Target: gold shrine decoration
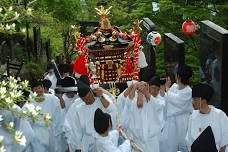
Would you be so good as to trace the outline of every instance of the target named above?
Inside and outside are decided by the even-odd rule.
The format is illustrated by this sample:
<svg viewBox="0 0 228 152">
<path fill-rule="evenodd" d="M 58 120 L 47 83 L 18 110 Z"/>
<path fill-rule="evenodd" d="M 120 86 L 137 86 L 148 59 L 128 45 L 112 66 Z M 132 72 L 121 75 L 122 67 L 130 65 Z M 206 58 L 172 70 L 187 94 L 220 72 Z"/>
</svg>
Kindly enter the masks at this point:
<svg viewBox="0 0 228 152">
<path fill-rule="evenodd" d="M 111 6 L 107 9 L 106 9 L 102 6 L 100 6 L 100 9 L 96 8 L 94 9 L 96 10 L 98 15 L 100 15 L 101 19 L 102 17 L 106 17 L 109 13 L 110 15 L 110 9 L 113 7 Z"/>
<path fill-rule="evenodd" d="M 79 32 L 80 30 L 80 26 L 72 26 L 73 31 L 72 34 L 74 37 L 76 44 L 77 42 L 81 37 L 81 33 Z"/>
<path fill-rule="evenodd" d="M 112 29 L 111 23 L 110 22 L 108 18 L 107 17 L 108 14 L 110 14 L 110 10 L 112 7 L 112 6 L 107 9 L 106 9 L 102 6 L 100 6 L 100 9 L 96 8 L 94 9 L 96 10 L 98 15 L 100 15 L 100 29 L 103 30 L 107 30 Z M 102 43 L 102 41 L 103 43 L 105 39 L 102 37 L 100 37 L 98 41 Z"/>
<path fill-rule="evenodd" d="M 136 32 L 134 33 L 140 34 L 142 32 L 142 28 L 140 26 L 142 22 L 142 20 L 136 20 L 133 22 L 134 26 L 132 30 L 131 28 L 131 32 Z"/>
</svg>

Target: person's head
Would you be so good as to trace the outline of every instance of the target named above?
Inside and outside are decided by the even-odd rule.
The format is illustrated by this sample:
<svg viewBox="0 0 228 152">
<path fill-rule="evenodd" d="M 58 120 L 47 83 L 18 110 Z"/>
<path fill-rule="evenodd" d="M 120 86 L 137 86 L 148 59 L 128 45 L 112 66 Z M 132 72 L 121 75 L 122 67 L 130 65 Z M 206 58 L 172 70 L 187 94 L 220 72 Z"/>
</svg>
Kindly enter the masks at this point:
<svg viewBox="0 0 228 152">
<path fill-rule="evenodd" d="M 178 65 L 178 67 L 176 76 L 176 80 L 177 84 L 189 85 L 189 80 L 192 76 L 192 69 L 188 66 L 184 64 L 182 64 Z"/>
<path fill-rule="evenodd" d="M 192 100 L 193 108 L 196 110 L 200 110 L 202 107 L 207 106 L 212 97 L 214 92 L 212 87 L 206 84 L 200 83 L 195 85 L 194 85 L 192 89 Z"/>
<path fill-rule="evenodd" d="M 48 63 L 46 70 L 46 73 L 47 71 L 49 75 L 53 75 L 54 73 L 54 67 L 52 63 Z"/>
<path fill-rule="evenodd" d="M 93 104 L 95 100 L 94 95 L 90 87 L 90 84 L 89 79 L 87 75 L 81 75 L 77 82 L 78 90 L 78 94 L 81 99 L 87 104 Z"/>
<path fill-rule="evenodd" d="M 67 77 L 71 75 L 72 73 L 72 65 L 68 64 L 60 64 L 58 67 L 60 73 L 62 77 Z"/>
<path fill-rule="evenodd" d="M 52 83 L 50 80 L 45 79 L 42 81 L 43 89 L 44 87 L 44 92 L 47 93 L 49 92 L 49 88 L 51 87 Z"/>
<path fill-rule="evenodd" d="M 32 91 L 37 93 L 38 97 L 39 97 L 43 96 L 44 92 L 44 90 L 43 86 L 42 81 L 41 81 L 34 79 L 30 81 L 30 86 Z"/>
<path fill-rule="evenodd" d="M 109 131 L 111 130 L 112 126 L 112 122 L 111 117 L 108 113 L 104 113 L 101 109 L 98 108 L 95 112 L 94 119 L 94 127 L 97 133 L 104 136 L 107 136 Z"/>
<path fill-rule="evenodd" d="M 77 82 L 76 81 L 73 77 L 67 76 L 68 77 L 64 77 L 62 80 L 62 87 L 65 88 L 72 88 L 76 87 Z M 70 91 L 72 92 L 67 92 L 66 95 L 68 98 L 72 98 L 76 96 L 75 95 L 78 93 L 74 91 Z"/>
<path fill-rule="evenodd" d="M 160 83 L 161 85 L 160 78 L 157 76 L 155 76 L 151 78 L 148 83 L 149 85 L 149 91 L 152 96 L 156 97 L 158 94 L 160 90 Z"/>
</svg>

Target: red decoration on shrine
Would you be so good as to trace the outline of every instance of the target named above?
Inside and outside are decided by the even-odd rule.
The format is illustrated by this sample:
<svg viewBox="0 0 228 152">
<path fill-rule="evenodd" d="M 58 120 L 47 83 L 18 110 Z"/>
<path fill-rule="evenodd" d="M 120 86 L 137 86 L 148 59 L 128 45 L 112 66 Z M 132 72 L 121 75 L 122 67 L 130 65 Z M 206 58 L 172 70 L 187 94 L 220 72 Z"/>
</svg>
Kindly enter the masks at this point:
<svg viewBox="0 0 228 152">
<path fill-rule="evenodd" d="M 92 73 L 88 66 L 85 65 L 89 65 L 88 52 L 86 48 L 85 49 L 86 43 L 86 38 L 81 37 L 77 42 L 75 45 L 76 50 L 81 52 L 81 55 L 76 58 L 75 61 L 74 60 L 72 64 L 73 68 L 73 72 L 76 73 L 83 75 L 86 74 L 90 77 L 89 78 L 90 82 L 92 83 L 95 81 L 91 78 L 92 74 Z"/>
<path fill-rule="evenodd" d="M 196 25 L 194 21 L 190 20 L 186 20 L 182 25 L 182 32 L 187 35 L 192 35 L 196 30 Z"/>
<path fill-rule="evenodd" d="M 82 75 L 87 74 L 87 68 L 85 66 L 85 56 L 83 55 L 81 55 L 77 57 L 75 61 L 74 60 L 72 64 L 73 66 L 73 71 L 77 73 Z"/>
<path fill-rule="evenodd" d="M 139 70 L 138 66 L 139 50 L 141 45 L 141 41 L 142 41 L 139 35 L 133 32 L 132 32 L 130 36 L 128 37 L 132 38 L 132 39 L 134 43 L 134 57 L 133 61 L 134 63 L 133 76 L 133 80 L 138 80 L 138 74 Z"/>
</svg>

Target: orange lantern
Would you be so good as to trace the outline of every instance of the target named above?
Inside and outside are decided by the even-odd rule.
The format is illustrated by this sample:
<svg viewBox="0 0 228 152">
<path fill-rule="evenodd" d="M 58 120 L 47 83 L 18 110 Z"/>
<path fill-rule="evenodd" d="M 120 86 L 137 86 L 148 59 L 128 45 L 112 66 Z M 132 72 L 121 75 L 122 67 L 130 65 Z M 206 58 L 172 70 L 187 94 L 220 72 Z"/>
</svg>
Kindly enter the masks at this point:
<svg viewBox="0 0 228 152">
<path fill-rule="evenodd" d="M 182 32 L 187 35 L 192 35 L 196 30 L 196 25 L 194 21 L 190 20 L 186 20 L 182 25 Z"/>
</svg>

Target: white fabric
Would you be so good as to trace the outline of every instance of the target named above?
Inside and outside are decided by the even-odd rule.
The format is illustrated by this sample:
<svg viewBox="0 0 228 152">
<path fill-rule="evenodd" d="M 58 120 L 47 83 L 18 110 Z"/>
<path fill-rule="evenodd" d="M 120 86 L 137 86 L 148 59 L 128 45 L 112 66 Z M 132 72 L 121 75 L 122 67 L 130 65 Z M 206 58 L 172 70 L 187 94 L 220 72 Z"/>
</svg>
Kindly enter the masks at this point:
<svg viewBox="0 0 228 152">
<path fill-rule="evenodd" d="M 129 152 L 131 151 L 131 147 L 130 142 L 129 140 L 125 140 L 120 146 L 117 146 L 117 144 L 116 140 L 119 138 L 119 133 L 115 130 L 111 132 L 110 131 L 109 136 L 105 137 L 100 137 L 102 136 L 97 137 L 95 142 L 96 148 L 96 152 Z M 116 142 L 113 142 L 113 138 L 115 141 Z"/>
<path fill-rule="evenodd" d="M 76 99 L 79 98 L 76 94 L 73 98 L 71 98 L 67 97 L 65 93 L 64 93 L 62 97 L 64 101 L 65 105 L 65 111 L 67 112 L 72 104 L 73 104 Z"/>
<path fill-rule="evenodd" d="M 198 111 L 200 110 L 194 110 L 189 120 L 188 133 L 187 131 L 186 142 L 187 140 L 189 151 L 190 149 L 192 144 L 198 137 L 202 132 L 205 129 L 209 126 L 211 126 L 215 139 L 216 146 L 219 151 L 221 147 L 226 146 L 226 150 L 227 149 L 228 143 L 228 119 L 226 115 L 223 111 L 212 106 L 210 106 L 211 110 L 209 114 L 202 114 Z M 201 132 L 200 133 L 199 128 L 201 128 Z"/>
<path fill-rule="evenodd" d="M 160 152 L 167 152 L 167 149 L 169 149 L 169 152 L 176 152 L 179 150 L 183 152 L 187 152 L 187 146 L 185 141 L 185 137 L 187 132 L 188 124 L 189 117 L 193 109 L 192 104 L 192 91 L 190 87 L 188 86 L 180 90 L 178 88 L 178 84 L 174 83 L 165 96 L 166 103 L 166 107 L 165 111 L 167 112 L 165 125 L 162 131 L 160 142 Z"/>
<path fill-rule="evenodd" d="M 161 102 L 159 98 L 151 96 L 150 100 L 146 102 L 146 98 L 144 97 L 143 107 L 138 109 L 137 104 L 137 93 L 136 95 L 132 101 L 126 101 L 128 102 L 126 106 L 126 107 L 130 105 L 130 109 L 127 113 L 128 113 L 128 117 L 131 117 L 128 120 L 128 126 L 124 126 L 129 129 L 127 129 L 127 134 L 132 138 L 134 142 L 140 146 L 144 151 L 145 152 L 159 152 L 159 139 L 162 127 L 162 122 L 158 113 L 160 113 L 162 108 L 164 106 Z M 131 100 L 128 97 L 127 100 Z"/>
<path fill-rule="evenodd" d="M 63 116 L 59 102 L 59 100 L 56 96 L 49 94 L 44 94 L 44 101 L 40 102 L 36 102 L 34 101 L 28 104 L 28 103 L 24 105 L 24 108 L 28 107 L 29 105 L 30 104 L 41 107 L 42 114 L 43 113 L 48 113 L 50 114 L 52 119 L 51 124 L 51 126 L 47 128 L 43 120 L 44 119 L 38 120 L 34 123 L 32 122 L 30 123 L 33 129 L 35 134 L 34 139 L 32 143 L 32 151 L 35 152 L 53 151 L 58 152 L 62 152 L 62 150 L 61 143 L 58 143 L 58 139 L 62 132 L 63 118 Z"/>
<path fill-rule="evenodd" d="M 55 93 L 56 92 L 52 89 L 50 87 L 48 91 L 49 93 L 54 95 Z"/>
<path fill-rule="evenodd" d="M 50 74 L 52 75 L 49 74 L 47 75 L 46 75 L 44 79 L 50 80 L 52 84 L 50 88 L 54 90 L 56 88 L 57 80 L 56 75 L 54 74 Z"/>
<path fill-rule="evenodd" d="M 76 112 L 75 111 L 80 104 L 83 104 L 82 100 L 79 98 L 75 100 L 72 105 L 71 105 L 66 113 L 64 123 L 63 129 L 65 141 L 63 141 L 69 145 L 69 148 L 70 152 L 75 152 L 74 147 L 76 147 L 75 142 L 76 141 L 71 140 L 71 136 L 75 133 L 71 133 L 75 131 L 74 130 L 76 123 L 73 121 L 76 116 Z"/>
<path fill-rule="evenodd" d="M 141 50 L 139 52 L 138 65 L 139 68 L 144 68 L 148 66 L 145 56 L 144 52 Z"/>
<path fill-rule="evenodd" d="M 31 143 L 34 137 L 34 133 L 31 127 L 29 122 L 25 119 L 19 118 L 14 118 L 11 112 L 3 110 L 0 110 L 0 115 L 2 115 L 4 120 L 2 121 L 8 121 L 4 123 L 10 123 L 8 122 L 13 121 L 15 126 L 15 129 L 22 132 L 23 134 L 21 135 L 25 136 L 26 140 L 26 145 L 24 146 L 17 144 L 10 133 L 5 129 L 2 127 L 0 127 L 0 135 L 4 137 L 3 144 L 6 150 L 6 152 L 31 152 Z M 11 120 L 7 119 L 10 118 Z M 19 106 L 18 109 L 20 109 Z"/>
<path fill-rule="evenodd" d="M 65 131 L 65 133 L 70 149 L 70 151 L 73 152 L 78 149 L 80 149 L 84 152 L 94 152 L 95 150 L 95 144 L 94 146 L 95 141 L 95 137 L 99 137 L 94 128 L 94 118 L 95 110 L 98 108 L 102 109 L 105 112 L 110 114 L 113 120 L 116 118 L 115 115 L 116 110 L 115 107 L 111 101 L 110 100 L 110 104 L 108 108 L 104 108 L 99 98 L 95 98 L 95 102 L 91 105 L 87 105 L 79 98 L 78 100 L 82 103 L 76 106 L 72 105 L 68 112 L 73 111 L 73 112 L 70 117 L 66 116 L 64 127 Z M 70 123 L 73 122 L 74 124 Z"/>
</svg>

